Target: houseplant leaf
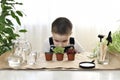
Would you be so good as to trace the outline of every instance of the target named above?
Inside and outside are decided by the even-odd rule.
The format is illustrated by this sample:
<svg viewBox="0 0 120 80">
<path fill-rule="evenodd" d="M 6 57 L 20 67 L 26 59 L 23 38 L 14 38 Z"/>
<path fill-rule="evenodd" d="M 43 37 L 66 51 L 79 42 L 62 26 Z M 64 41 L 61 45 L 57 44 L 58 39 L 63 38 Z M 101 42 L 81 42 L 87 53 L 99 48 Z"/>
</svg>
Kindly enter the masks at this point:
<svg viewBox="0 0 120 80">
<path fill-rule="evenodd" d="M 23 13 L 22 15 L 21 11 L 16 11 L 16 12 L 19 16 L 23 17 Z"/>
<path fill-rule="evenodd" d="M 19 32 L 27 32 L 27 30 L 26 29 L 23 29 L 19 30 Z"/>
<path fill-rule="evenodd" d="M 21 23 L 18 16 L 15 15 L 15 12 L 11 11 L 11 15 L 16 21 L 20 26 L 21 24 Z"/>
<path fill-rule="evenodd" d="M 22 11 L 16 9 L 15 6 L 16 5 L 22 5 L 22 3 L 17 2 L 14 0 L 1 0 L 1 4 L 0 5 L 1 5 L 0 18 L 0 55 L 9 50 L 11 50 L 13 45 L 12 40 L 18 39 L 16 38 L 19 37 L 19 34 L 14 32 L 15 28 L 14 29 L 15 25 L 14 27 L 16 21 L 17 24 L 18 23 L 20 26 L 21 24 L 21 22 L 19 17 L 23 17 Z M 28 30 L 23 29 L 25 30 L 21 30 L 20 32 L 25 32 Z M 14 23 L 13 21 L 14 19 L 15 21 Z"/>
<path fill-rule="evenodd" d="M 55 53 L 59 53 L 63 54 L 64 53 L 64 49 L 66 49 L 58 46 L 54 48 L 53 51 Z"/>
<path fill-rule="evenodd" d="M 108 46 L 109 51 L 113 53 L 120 53 L 120 31 L 115 31 L 117 32 L 113 33 L 112 38 L 113 41 L 111 45 Z"/>
</svg>

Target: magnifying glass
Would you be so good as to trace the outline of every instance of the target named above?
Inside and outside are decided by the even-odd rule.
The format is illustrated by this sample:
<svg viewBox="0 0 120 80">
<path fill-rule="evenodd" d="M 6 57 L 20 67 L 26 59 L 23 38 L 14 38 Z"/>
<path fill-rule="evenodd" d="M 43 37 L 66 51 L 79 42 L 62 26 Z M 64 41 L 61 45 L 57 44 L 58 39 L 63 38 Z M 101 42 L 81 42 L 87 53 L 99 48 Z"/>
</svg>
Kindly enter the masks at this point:
<svg viewBox="0 0 120 80">
<path fill-rule="evenodd" d="M 79 63 L 79 67 L 86 69 L 96 68 L 95 67 L 94 59 L 92 62 L 84 61 L 86 62 L 81 62 Z"/>
</svg>

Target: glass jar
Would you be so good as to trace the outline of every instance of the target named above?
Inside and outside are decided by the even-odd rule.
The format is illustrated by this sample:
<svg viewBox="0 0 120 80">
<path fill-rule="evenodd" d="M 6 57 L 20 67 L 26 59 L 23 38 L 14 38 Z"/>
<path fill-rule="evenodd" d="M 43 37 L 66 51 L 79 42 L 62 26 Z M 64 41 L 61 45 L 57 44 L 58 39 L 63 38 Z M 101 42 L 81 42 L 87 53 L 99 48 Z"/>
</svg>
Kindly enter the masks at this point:
<svg viewBox="0 0 120 80">
<path fill-rule="evenodd" d="M 102 64 L 105 65 L 109 64 L 109 54 L 108 50 L 107 45 L 102 44 L 102 46 L 101 44 L 99 48 L 98 46 L 97 54 L 98 52 L 97 56 L 97 60 L 98 64 Z"/>
<path fill-rule="evenodd" d="M 22 57 L 15 55 L 14 56 L 13 54 L 9 56 L 8 59 L 8 63 L 10 67 L 20 67 L 22 63 Z"/>
</svg>

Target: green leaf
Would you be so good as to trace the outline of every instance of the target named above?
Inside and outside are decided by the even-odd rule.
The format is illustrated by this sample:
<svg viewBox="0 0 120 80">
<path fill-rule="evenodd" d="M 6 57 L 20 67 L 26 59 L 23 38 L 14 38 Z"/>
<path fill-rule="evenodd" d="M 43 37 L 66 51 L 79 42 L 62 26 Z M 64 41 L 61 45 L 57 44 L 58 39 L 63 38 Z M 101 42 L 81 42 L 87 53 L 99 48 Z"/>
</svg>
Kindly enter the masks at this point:
<svg viewBox="0 0 120 80">
<path fill-rule="evenodd" d="M 1 3 L 6 3 L 6 0 L 1 0 Z"/>
<path fill-rule="evenodd" d="M 0 30 L 1 32 L 4 28 L 4 25 L 1 25 L 0 23 Z"/>
<path fill-rule="evenodd" d="M 23 3 L 16 2 L 16 4 L 21 5 L 23 5 Z"/>
<path fill-rule="evenodd" d="M 11 15 L 16 21 L 20 26 L 21 24 L 19 17 L 15 15 L 15 12 L 11 11 Z"/>
<path fill-rule="evenodd" d="M 11 1 L 15 1 L 13 0 L 8 0 Z"/>
<path fill-rule="evenodd" d="M 28 31 L 26 29 L 22 29 L 18 31 L 20 32 L 24 32 L 24 33 Z"/>
<path fill-rule="evenodd" d="M 10 21 L 12 20 L 6 19 L 7 23 L 7 24 L 12 25 L 14 24 Z"/>
<path fill-rule="evenodd" d="M 15 18 L 18 24 L 21 25 L 21 24 L 20 20 L 18 16 L 15 17 L 17 18 Z"/>
<path fill-rule="evenodd" d="M 57 46 L 57 48 L 56 46 L 53 50 L 53 52 L 57 54 L 58 53 L 64 54 L 64 50 L 65 48 Z"/>
<path fill-rule="evenodd" d="M 23 17 L 23 15 L 21 11 L 16 11 L 16 12 L 19 16 Z"/>
<path fill-rule="evenodd" d="M 0 19 L 0 23 L 3 23 L 5 19 L 5 15 L 4 17 L 1 13 Z"/>
<path fill-rule="evenodd" d="M 11 12 L 11 16 L 14 18 L 16 18 L 16 16 L 14 12 L 12 10 Z"/>
<path fill-rule="evenodd" d="M 0 33 L 0 43 L 3 42 L 3 38 Z"/>
<path fill-rule="evenodd" d="M 12 7 L 10 6 L 4 6 L 4 8 L 5 10 L 10 9 L 12 9 Z"/>
<path fill-rule="evenodd" d="M 15 37 L 20 37 L 20 35 L 18 34 L 14 34 Z"/>
<path fill-rule="evenodd" d="M 12 29 L 10 28 L 6 28 L 5 27 L 4 32 L 10 34 L 8 35 L 13 35 L 14 34 Z"/>
</svg>

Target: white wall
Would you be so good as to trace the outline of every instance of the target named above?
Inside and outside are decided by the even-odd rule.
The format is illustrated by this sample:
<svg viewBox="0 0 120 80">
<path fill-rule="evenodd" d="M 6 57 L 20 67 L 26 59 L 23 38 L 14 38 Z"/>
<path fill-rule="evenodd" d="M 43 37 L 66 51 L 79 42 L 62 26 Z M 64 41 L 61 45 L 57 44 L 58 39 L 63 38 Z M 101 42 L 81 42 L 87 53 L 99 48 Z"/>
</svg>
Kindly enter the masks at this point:
<svg viewBox="0 0 120 80">
<path fill-rule="evenodd" d="M 111 31 L 113 32 L 119 27 L 120 23 L 120 4 L 119 6 L 120 1 L 118 0 L 29 0 L 29 3 L 28 0 L 21 0 L 24 4 L 21 8 L 27 16 L 25 16 L 22 20 L 23 22 L 22 27 L 27 29 L 28 31 L 25 35 L 24 37 L 30 41 L 34 50 L 36 50 L 40 51 L 42 46 L 41 45 L 46 38 L 51 35 L 50 30 L 52 21 L 56 18 L 62 16 L 69 18 L 72 22 L 74 26 L 73 33 L 72 35 L 76 37 L 78 40 L 83 46 L 87 51 L 92 51 L 92 50 L 95 46 L 97 41 L 99 41 L 99 39 L 97 37 L 98 34 L 102 34 L 107 35 L 109 31 Z"/>
</svg>

